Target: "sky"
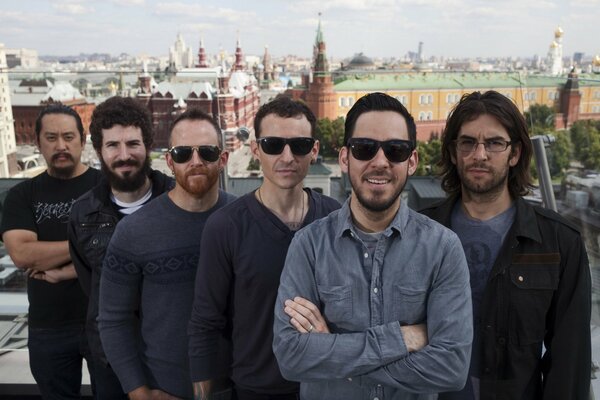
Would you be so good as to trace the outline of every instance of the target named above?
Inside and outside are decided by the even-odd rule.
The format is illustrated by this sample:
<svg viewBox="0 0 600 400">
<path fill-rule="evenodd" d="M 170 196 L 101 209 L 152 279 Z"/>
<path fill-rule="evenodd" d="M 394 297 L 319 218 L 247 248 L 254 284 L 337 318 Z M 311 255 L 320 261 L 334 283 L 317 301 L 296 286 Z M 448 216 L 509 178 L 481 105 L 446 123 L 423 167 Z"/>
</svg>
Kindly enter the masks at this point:
<svg viewBox="0 0 600 400">
<path fill-rule="evenodd" d="M 563 54 L 568 57 L 578 50 L 589 56 L 600 54 L 600 0 L 312 0 L 65 0 L 0 0 L 0 42 L 8 48 L 29 48 L 37 50 L 40 55 L 76 55 L 82 53 L 99 53 L 166 56 L 179 32 L 196 55 L 200 36 L 208 53 L 217 53 L 221 49 L 234 53 L 238 31 L 244 53 L 260 55 L 268 44 L 270 53 L 276 56 L 292 54 L 308 58 L 311 54 L 320 13 L 328 57 L 343 58 L 362 52 L 371 57 L 402 57 L 409 51 L 416 51 L 420 40 L 424 43 L 424 56 L 465 57 L 530 57 L 536 54 L 545 58 L 557 25 L 563 28 Z"/>
</svg>

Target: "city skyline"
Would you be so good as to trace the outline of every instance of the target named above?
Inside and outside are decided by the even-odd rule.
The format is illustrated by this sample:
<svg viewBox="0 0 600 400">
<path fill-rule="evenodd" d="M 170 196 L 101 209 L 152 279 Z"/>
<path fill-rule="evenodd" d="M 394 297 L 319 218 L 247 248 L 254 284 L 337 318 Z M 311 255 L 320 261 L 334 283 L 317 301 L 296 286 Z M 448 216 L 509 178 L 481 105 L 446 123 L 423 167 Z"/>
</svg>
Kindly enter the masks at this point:
<svg viewBox="0 0 600 400">
<path fill-rule="evenodd" d="M 218 53 L 221 49 L 233 54 L 238 32 L 245 54 L 262 54 L 265 44 L 274 56 L 295 55 L 307 57 L 311 56 L 320 11 L 328 56 L 342 58 L 361 52 L 371 57 L 401 57 L 410 51 L 416 51 L 420 41 L 424 43 L 424 56 L 465 57 L 545 57 L 557 26 L 564 30 L 563 47 L 565 56 L 570 56 L 575 52 L 584 52 L 588 57 L 600 53 L 600 25 L 594 22 L 600 0 L 533 0 L 529 1 L 507 0 L 497 7 L 490 6 L 489 2 L 481 0 L 330 0 L 326 2 L 315 0 L 280 1 L 270 0 L 253 2 L 208 0 L 201 3 L 185 0 L 55 0 L 49 1 L 26 0 L 19 2 L 4 2 L 0 11 L 0 42 L 8 48 L 29 48 L 37 50 L 40 55 L 75 55 L 81 53 L 99 53 L 165 56 L 180 32 L 195 54 L 202 36 L 208 54 Z"/>
</svg>

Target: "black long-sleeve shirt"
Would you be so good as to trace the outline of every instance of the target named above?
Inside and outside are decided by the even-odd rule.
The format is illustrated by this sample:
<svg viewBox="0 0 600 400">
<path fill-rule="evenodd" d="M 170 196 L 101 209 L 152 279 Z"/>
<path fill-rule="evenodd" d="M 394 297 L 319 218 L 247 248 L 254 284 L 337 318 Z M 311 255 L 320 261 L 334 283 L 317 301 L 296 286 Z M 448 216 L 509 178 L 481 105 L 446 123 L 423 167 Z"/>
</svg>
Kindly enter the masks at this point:
<svg viewBox="0 0 600 400">
<path fill-rule="evenodd" d="M 231 378 L 238 387 L 261 393 L 291 393 L 298 390 L 298 384 L 287 381 L 282 377 L 272 350 L 274 309 L 280 277 L 289 245 L 294 235 L 283 222 L 256 200 L 254 193 L 250 193 L 216 212 L 207 222 L 202 239 L 199 264 L 196 280 L 194 303 L 189 327 L 190 365 L 193 382 L 216 378 L 223 374 L 222 361 L 227 359 L 229 355 L 224 353 L 223 338 L 230 338 L 232 347 Z M 337 201 L 305 188 L 309 195 L 309 207 L 303 226 L 325 216 L 341 206 Z"/>
</svg>

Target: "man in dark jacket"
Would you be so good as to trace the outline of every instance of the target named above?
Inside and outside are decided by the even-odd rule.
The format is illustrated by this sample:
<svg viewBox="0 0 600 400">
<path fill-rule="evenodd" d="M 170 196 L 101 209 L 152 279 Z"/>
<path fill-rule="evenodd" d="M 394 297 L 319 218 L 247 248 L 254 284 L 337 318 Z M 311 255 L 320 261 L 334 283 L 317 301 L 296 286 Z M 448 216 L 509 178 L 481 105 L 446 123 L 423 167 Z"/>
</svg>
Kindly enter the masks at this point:
<svg viewBox="0 0 600 400">
<path fill-rule="evenodd" d="M 173 187 L 174 181 L 162 173 L 151 169 L 149 154 L 153 139 L 152 123 L 148 111 L 132 98 L 112 97 L 101 104 L 94 111 L 90 128 L 91 140 L 100 160 L 104 177 L 102 182 L 84 195 L 74 204 L 70 218 L 68 234 L 70 253 L 82 287 L 89 298 L 86 327 L 87 335 L 92 354 L 93 365 L 89 367 L 94 379 L 94 394 L 96 399 L 127 399 L 116 376 L 107 361 L 101 344 L 96 320 L 98 315 L 99 287 L 102 265 L 108 244 L 118 222 L 125 216 L 135 212 L 152 199 Z"/>
<path fill-rule="evenodd" d="M 529 205 L 521 197 L 531 189 L 529 170 L 532 148 L 523 116 L 509 99 L 494 91 L 476 92 L 464 96 L 450 115 L 442 139 L 442 186 L 450 196 L 443 204 L 427 209 L 423 213 L 453 229 L 461 239 L 469 267 L 473 305 L 474 337 L 469 379 L 463 391 L 440 394 L 440 400 L 537 399 L 587 399 L 590 384 L 591 351 L 590 328 L 590 276 L 588 260 L 582 239 L 576 228 L 553 211 Z"/>
</svg>

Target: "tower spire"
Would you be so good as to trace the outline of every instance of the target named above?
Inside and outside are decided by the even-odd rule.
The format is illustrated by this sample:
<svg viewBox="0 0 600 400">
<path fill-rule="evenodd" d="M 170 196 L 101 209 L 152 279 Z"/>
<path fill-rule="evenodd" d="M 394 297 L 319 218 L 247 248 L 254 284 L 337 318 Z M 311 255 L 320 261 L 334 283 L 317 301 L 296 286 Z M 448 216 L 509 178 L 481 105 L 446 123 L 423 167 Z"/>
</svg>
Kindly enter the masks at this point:
<svg viewBox="0 0 600 400">
<path fill-rule="evenodd" d="M 233 68 L 233 71 L 243 71 L 244 69 L 243 56 L 243 52 L 242 51 L 239 30 L 237 32 L 236 50 L 235 53 L 235 64 Z"/>
</svg>

